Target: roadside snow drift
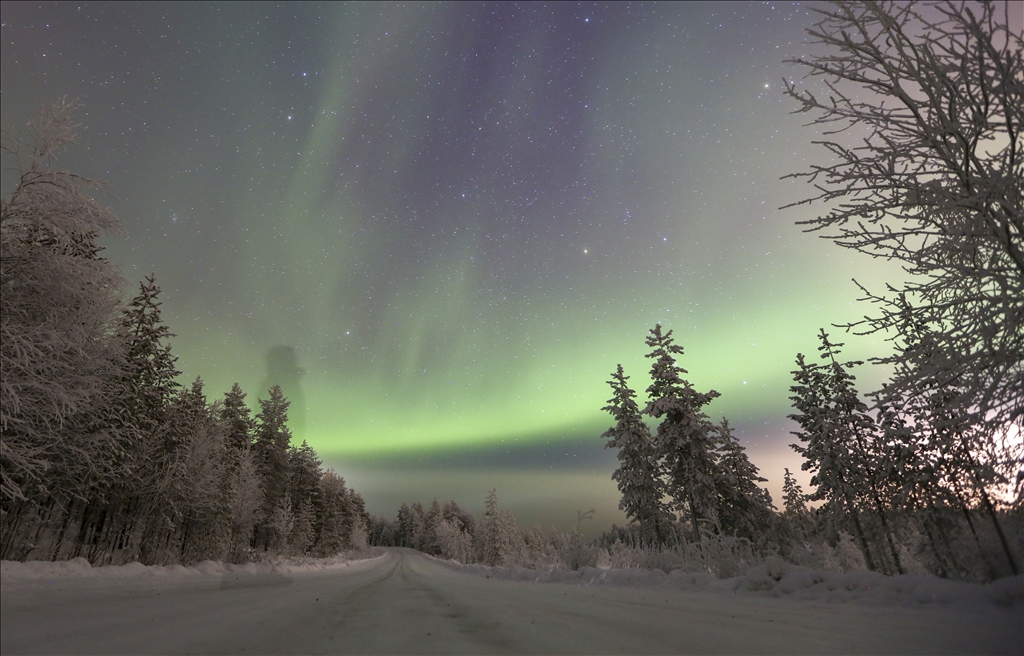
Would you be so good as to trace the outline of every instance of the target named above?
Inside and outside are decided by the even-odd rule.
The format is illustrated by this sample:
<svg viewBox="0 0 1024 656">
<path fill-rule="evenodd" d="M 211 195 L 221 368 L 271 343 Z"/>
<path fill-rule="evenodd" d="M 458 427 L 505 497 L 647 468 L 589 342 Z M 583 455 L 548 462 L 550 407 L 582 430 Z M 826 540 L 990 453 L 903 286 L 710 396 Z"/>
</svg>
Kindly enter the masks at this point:
<svg viewBox="0 0 1024 656">
<path fill-rule="evenodd" d="M 880 606 L 940 603 L 951 604 L 990 604 L 1008 606 L 1024 604 L 1024 575 L 1009 577 L 984 585 L 953 581 L 925 575 L 907 575 L 891 577 L 865 570 L 842 573 L 828 572 L 790 564 L 777 557 L 769 557 L 763 565 L 749 569 L 744 575 L 725 579 L 717 579 L 709 573 L 691 573 L 675 570 L 667 574 L 661 570 L 581 568 L 577 571 L 562 569 L 535 570 L 518 567 L 491 567 L 477 564 L 466 565 L 451 561 L 441 561 L 460 571 L 490 578 L 523 581 L 651 588 L 736 595 L 745 594 L 835 603 L 852 602 Z"/>
</svg>

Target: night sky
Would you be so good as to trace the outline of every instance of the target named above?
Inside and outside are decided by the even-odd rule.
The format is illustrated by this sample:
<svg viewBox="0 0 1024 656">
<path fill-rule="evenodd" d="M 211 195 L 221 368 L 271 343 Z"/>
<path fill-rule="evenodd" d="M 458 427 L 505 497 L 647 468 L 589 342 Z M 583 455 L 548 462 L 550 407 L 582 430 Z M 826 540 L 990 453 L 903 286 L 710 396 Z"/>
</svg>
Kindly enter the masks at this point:
<svg viewBox="0 0 1024 656">
<path fill-rule="evenodd" d="M 799 470 L 800 459 L 790 449 L 789 388 L 796 352 L 815 353 L 817 328 L 865 315 L 851 277 L 876 288 L 894 271 L 801 231 L 795 224 L 821 208 L 777 209 L 812 193 L 808 185 L 779 177 L 828 160 L 810 141 L 818 136 L 781 93 L 781 80 L 804 75 L 782 60 L 806 52 L 804 29 L 814 22 L 809 7 L 784 3 L 320 4 L 2 3 L 2 111 L 7 124 L 22 126 L 39 106 L 64 96 L 82 101 L 80 142 L 61 160 L 68 169 L 107 181 L 127 237 L 103 241 L 134 292 L 141 277 L 155 271 L 184 383 L 201 374 L 213 399 L 238 381 L 254 403 L 270 382 L 280 382 L 296 405 L 294 428 L 365 497 L 370 511 L 392 516 L 402 501 L 454 498 L 479 513 L 492 486 L 523 523 L 569 528 L 579 510 L 598 509 L 587 533 L 624 521 L 613 480 L 614 453 L 602 449 L 609 375 L 621 361 L 640 395 L 649 383 L 644 336 L 657 321 L 674 330 L 694 385 L 723 394 L 708 409 L 714 420 L 728 416 L 779 504 L 783 467 Z M 851 357 L 867 358 L 886 349 L 882 338 L 860 338 L 831 330 Z M 876 386 L 883 374 L 865 367 L 859 378 L 864 392 Z"/>
</svg>

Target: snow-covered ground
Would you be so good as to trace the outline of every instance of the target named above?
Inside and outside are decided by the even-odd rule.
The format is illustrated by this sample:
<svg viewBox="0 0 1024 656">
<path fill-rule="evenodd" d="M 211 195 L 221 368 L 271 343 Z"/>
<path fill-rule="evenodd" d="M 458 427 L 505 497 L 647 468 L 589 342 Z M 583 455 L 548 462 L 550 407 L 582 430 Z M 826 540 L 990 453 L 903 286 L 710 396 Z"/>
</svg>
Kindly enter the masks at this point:
<svg viewBox="0 0 1024 656">
<path fill-rule="evenodd" d="M 341 568 L 346 568 L 369 559 L 382 558 L 387 554 L 379 552 L 369 557 L 353 558 L 342 556 L 321 559 L 305 558 L 283 558 L 266 562 L 235 564 L 206 560 L 191 566 L 174 565 L 160 566 L 146 566 L 136 562 L 119 566 L 94 567 L 84 558 L 56 562 L 44 561 L 0 561 L 0 581 L 7 582 L 33 580 L 78 579 L 82 578 L 116 580 L 147 578 L 190 577 L 219 577 L 237 575 L 279 575 L 331 571 Z"/>
<path fill-rule="evenodd" d="M 868 571 L 856 571 L 841 573 L 821 571 L 790 564 L 778 558 L 770 558 L 763 564 L 747 571 L 744 575 L 726 579 L 718 579 L 707 573 L 664 572 L 660 570 L 582 568 L 577 571 L 563 569 L 537 570 L 460 564 L 454 561 L 445 561 L 447 565 L 460 571 L 490 578 L 522 581 L 567 583 L 581 585 L 602 585 L 716 593 L 730 595 L 749 595 L 786 598 L 831 603 L 851 602 L 878 606 L 936 604 L 1015 606 L 1024 614 L 1024 575 L 1005 578 L 987 585 L 957 582 L 924 575 L 910 575 L 891 577 Z"/>
<path fill-rule="evenodd" d="M 406 549 L 386 549 L 381 557 L 364 561 L 292 562 L 239 566 L 205 563 L 196 566 L 92 568 L 86 563 L 4 563 L 0 575 L 0 651 L 5 653 L 873 653 L 1024 653 L 1024 605 L 1020 578 L 985 586 L 967 586 L 920 577 L 880 578 L 864 573 L 826 575 L 772 561 L 738 578 L 716 581 L 708 576 L 626 570 L 538 571 L 449 564 Z"/>
</svg>

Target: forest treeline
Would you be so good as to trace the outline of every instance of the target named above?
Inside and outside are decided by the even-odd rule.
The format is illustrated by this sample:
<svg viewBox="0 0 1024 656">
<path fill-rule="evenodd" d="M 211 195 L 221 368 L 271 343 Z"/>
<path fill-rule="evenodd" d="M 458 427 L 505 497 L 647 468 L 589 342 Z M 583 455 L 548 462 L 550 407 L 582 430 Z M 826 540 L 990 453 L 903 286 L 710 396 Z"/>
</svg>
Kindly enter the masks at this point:
<svg viewBox="0 0 1024 656">
<path fill-rule="evenodd" d="M 240 562 L 276 555 L 331 555 L 365 548 L 367 519 L 363 501 L 334 470 L 325 470 L 311 446 L 292 444 L 288 423 L 288 401 L 275 385 L 253 416 L 237 383 L 222 399 L 208 400 L 201 378 L 182 387 L 169 339 L 173 336 L 160 317 L 159 289 L 152 275 L 140 283 L 139 292 L 126 303 L 121 300 L 123 282 L 114 266 L 100 255 L 99 236 L 119 230 L 116 217 L 87 193 L 96 184 L 57 167 L 56 154 L 74 138 L 73 105 L 62 102 L 45 109 L 30 126 L 27 140 L 5 132 L 3 150 L 19 175 L 2 207 L 0 273 L 0 363 L 3 369 L 0 402 L 0 558 L 60 560 L 82 556 L 97 565 L 139 561 L 145 564 L 190 563 L 208 559 Z"/>
</svg>

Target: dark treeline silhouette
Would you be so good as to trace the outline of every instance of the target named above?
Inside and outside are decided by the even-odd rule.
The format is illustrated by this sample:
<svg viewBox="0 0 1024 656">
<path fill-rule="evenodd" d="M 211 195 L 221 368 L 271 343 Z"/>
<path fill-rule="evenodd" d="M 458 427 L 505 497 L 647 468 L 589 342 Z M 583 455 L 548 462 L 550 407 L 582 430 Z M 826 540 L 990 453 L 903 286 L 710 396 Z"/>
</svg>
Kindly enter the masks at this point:
<svg viewBox="0 0 1024 656">
<path fill-rule="evenodd" d="M 54 157 L 75 136 L 71 104 L 61 102 L 44 110 L 29 127 L 28 141 L 5 132 L 3 150 L 18 172 L 17 184 L 2 206 L 2 301 L 2 394 L 0 398 L 0 529 L 0 558 L 58 560 L 83 556 L 95 565 L 139 561 L 145 564 L 189 563 L 209 559 L 244 561 L 275 555 L 331 555 L 365 548 L 367 519 L 363 501 L 334 471 L 325 469 L 309 444 L 293 445 L 288 425 L 289 402 L 275 384 L 253 418 L 237 383 L 222 399 L 208 401 L 201 378 L 183 388 L 169 341 L 173 335 L 160 319 L 159 288 L 151 275 L 125 306 L 119 301 L 122 281 L 113 265 L 99 255 L 98 236 L 119 229 L 116 218 L 86 193 L 94 183 L 58 168 Z"/>
</svg>

